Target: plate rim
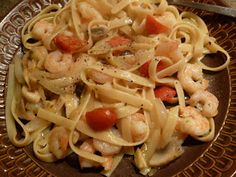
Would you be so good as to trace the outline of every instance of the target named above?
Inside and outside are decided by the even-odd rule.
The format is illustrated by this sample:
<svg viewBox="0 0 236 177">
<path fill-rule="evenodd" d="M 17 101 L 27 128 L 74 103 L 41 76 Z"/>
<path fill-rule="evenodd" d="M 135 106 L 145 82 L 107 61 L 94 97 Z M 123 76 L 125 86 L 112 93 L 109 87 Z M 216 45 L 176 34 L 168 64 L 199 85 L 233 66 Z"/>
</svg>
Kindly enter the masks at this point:
<svg viewBox="0 0 236 177">
<path fill-rule="evenodd" d="M 229 97 L 230 99 L 228 105 L 227 111 L 225 115 L 223 124 L 220 129 L 218 133 L 215 137 L 212 143 L 211 147 L 206 148 L 206 149 L 202 154 L 201 156 L 196 159 L 188 166 L 181 172 L 177 173 L 176 176 L 180 176 L 185 173 L 188 174 L 188 170 L 193 170 L 194 172 L 194 169 L 199 168 L 199 165 L 195 165 L 198 161 L 206 156 L 211 156 L 213 155 L 209 153 L 210 150 L 214 150 L 213 147 L 219 137 L 222 133 L 226 135 L 230 134 L 225 129 L 225 125 L 232 123 L 236 123 L 234 119 L 232 111 L 234 112 L 235 111 L 231 108 L 234 103 L 236 104 L 236 92 L 234 92 L 236 89 L 236 80 L 231 80 L 230 78 L 230 93 Z M 4 29 L 4 25 L 11 19 L 14 12 L 15 11 L 20 9 L 24 5 L 28 6 L 29 4 L 34 5 L 36 9 L 37 7 L 40 3 L 36 3 L 38 2 L 45 3 L 42 5 L 46 5 L 49 1 L 45 0 L 23 0 L 23 1 L 19 3 L 13 8 L 10 11 L 0 22 L 0 35 Z M 5 55 L 8 56 L 4 58 L 0 58 L 0 66 L 1 68 L 3 64 L 8 66 L 11 60 L 11 59 L 15 53 L 14 48 L 18 47 L 20 45 L 18 40 L 13 38 L 12 42 L 12 46 L 9 50 L 7 54 L 11 54 L 9 55 Z M 228 75 L 231 79 L 232 76 L 236 77 L 236 72 L 234 68 L 235 67 L 236 69 L 236 52 L 234 58 L 229 67 L 227 69 Z M 4 100 L 3 99 L 4 102 L 7 88 L 6 83 L 6 79 L 7 71 L 5 70 L 2 74 L 0 71 L 0 75 L 4 75 L 5 77 L 4 84 L 5 85 L 0 87 L 0 89 L 3 89 L 3 93 L 1 93 L 0 94 L 3 94 Z M 1 108 L 0 113 L 0 127 L 4 129 L 3 125 L 4 113 Z M 234 176 L 236 173 L 236 163 L 235 156 L 233 160 L 233 164 L 235 171 L 230 175 Z M 42 170 L 46 171 L 47 169 L 44 168 L 38 163 L 32 159 L 30 160 L 34 161 Z M 27 153 L 23 147 L 23 149 L 22 149 L 26 155 Z M 53 175 L 51 172 L 47 171 L 48 174 Z M 34 167 L 34 163 L 29 166 Z M 222 0 L 218 0 L 218 2 L 222 2 Z M 229 114 L 233 116 L 229 118 Z M 232 127 L 228 127 L 229 131 Z M 9 142 L 5 142 L 7 146 Z M 226 156 L 221 156 L 226 158 L 228 157 Z M 17 38 L 18 37 L 19 39 L 19 35 L 15 37 Z M 0 54 L 3 54 L 1 53 L 1 48 L 0 50 Z M 1 133 L 1 136 L 5 134 Z M 24 156 L 25 159 L 25 157 L 23 154 L 21 158 Z M 234 138 L 234 142 L 235 140 L 236 138 Z M 216 168 L 216 170 L 220 170 L 218 169 Z M 2 81 L 1 79 L 0 84 Z M 64 0 L 65 3 L 66 0 Z M 18 160 L 20 159 L 15 159 Z"/>
</svg>

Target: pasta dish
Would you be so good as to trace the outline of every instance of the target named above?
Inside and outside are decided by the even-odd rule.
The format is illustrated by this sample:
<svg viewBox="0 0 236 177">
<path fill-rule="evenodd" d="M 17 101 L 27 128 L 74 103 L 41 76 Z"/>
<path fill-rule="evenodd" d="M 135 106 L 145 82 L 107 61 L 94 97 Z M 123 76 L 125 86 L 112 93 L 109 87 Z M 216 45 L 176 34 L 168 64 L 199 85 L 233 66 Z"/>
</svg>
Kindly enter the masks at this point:
<svg viewBox="0 0 236 177">
<path fill-rule="evenodd" d="M 205 143 L 214 139 L 215 131 L 214 117 L 217 115 L 219 102 L 216 95 L 212 94 L 208 89 L 209 81 L 204 77 L 203 70 L 216 72 L 226 68 L 230 60 L 229 54 L 216 42 L 215 38 L 210 36 L 206 25 L 201 18 L 190 12 L 179 12 L 176 7 L 170 5 L 164 0 L 71 0 L 63 7 L 55 3 L 48 6 L 26 24 L 23 28 L 21 34 L 24 51 L 23 55 L 16 55 L 9 67 L 6 106 L 6 116 L 7 130 L 10 141 L 17 147 L 23 147 L 32 143 L 35 156 L 39 159 L 46 162 L 54 162 L 73 153 L 77 154 L 80 168 L 100 168 L 103 175 L 110 176 L 125 155 L 132 156 L 135 165 L 142 175 L 153 175 L 157 169 L 181 156 L 184 152 L 183 143 L 188 136 Z M 202 60 L 206 54 L 221 52 L 226 58 L 222 65 L 215 67 L 207 66 Z"/>
</svg>

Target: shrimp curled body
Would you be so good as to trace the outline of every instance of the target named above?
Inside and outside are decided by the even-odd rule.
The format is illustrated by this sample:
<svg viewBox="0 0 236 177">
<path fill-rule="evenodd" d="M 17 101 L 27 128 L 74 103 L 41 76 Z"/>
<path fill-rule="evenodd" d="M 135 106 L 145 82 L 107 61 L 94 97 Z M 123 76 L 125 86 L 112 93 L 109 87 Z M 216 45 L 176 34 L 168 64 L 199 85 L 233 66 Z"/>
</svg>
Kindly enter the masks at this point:
<svg viewBox="0 0 236 177">
<path fill-rule="evenodd" d="M 69 137 L 69 133 L 65 127 L 54 127 L 49 136 L 48 143 L 49 147 L 49 151 L 53 153 L 56 157 L 58 159 L 62 159 L 67 155 L 68 151 L 68 147 Z"/>
<path fill-rule="evenodd" d="M 41 97 L 38 91 L 36 90 L 33 92 L 29 90 L 26 86 L 23 86 L 22 89 L 22 94 L 26 100 L 32 103 L 38 103 L 40 101 Z"/>
<path fill-rule="evenodd" d="M 110 76 L 101 72 L 95 70 L 91 70 L 89 73 L 89 78 L 96 82 L 96 83 L 103 84 L 108 82 L 112 82 L 112 79 L 114 79 Z"/>
<path fill-rule="evenodd" d="M 158 21 L 169 28 L 170 29 L 174 28 L 173 27 L 176 23 L 176 18 L 174 14 L 170 12 L 167 11 L 165 12 L 159 16 L 157 18 Z"/>
<path fill-rule="evenodd" d="M 36 22 L 32 30 L 32 34 L 35 39 L 40 40 L 44 40 L 48 35 L 52 33 L 53 29 L 54 29 L 53 24 L 50 23 L 46 21 L 42 20 L 37 22 Z"/>
<path fill-rule="evenodd" d="M 212 117 L 216 116 L 218 112 L 218 108 L 219 102 L 216 96 L 211 93 L 207 91 L 202 90 L 198 90 L 200 91 L 195 92 L 190 98 L 189 102 L 191 106 L 197 106 L 197 108 L 200 104 L 201 108 L 200 108 L 203 115 L 207 117 Z"/>
<path fill-rule="evenodd" d="M 100 164 L 94 161 L 88 159 L 82 158 L 84 157 L 79 157 L 80 165 L 81 168 L 87 168 L 100 166 L 100 165 L 104 167 L 105 170 L 110 170 L 112 167 L 113 159 L 111 155 L 107 156 L 107 154 L 116 154 L 120 152 L 121 147 L 110 144 L 96 139 L 87 139 L 80 147 L 80 149 L 91 153 L 95 153 L 97 151 L 101 152 L 104 158 L 105 157 L 106 157 L 106 161 L 104 163 Z"/>
<path fill-rule="evenodd" d="M 186 107 L 181 107 L 180 110 L 180 117 L 178 120 L 176 127 L 176 129 L 182 132 L 190 135 L 194 137 L 199 136 L 205 135 L 205 134 L 209 133 L 210 128 L 210 124 L 207 118 L 202 116 L 200 112 L 195 108 L 190 106 Z"/>
<path fill-rule="evenodd" d="M 136 113 L 131 115 L 131 131 L 132 137 L 135 142 L 138 141 L 142 140 L 145 136 L 147 132 L 148 126 L 145 122 L 145 119 L 143 114 L 139 113 Z"/>
<path fill-rule="evenodd" d="M 102 155 L 107 156 L 109 156 L 114 155 L 119 153 L 121 149 L 121 146 L 114 145 L 103 141 L 102 140 L 94 139 L 93 140 L 93 144 L 96 150 L 102 153 Z"/>
<path fill-rule="evenodd" d="M 94 148 L 92 139 L 89 139 L 85 141 L 81 144 L 80 149 L 91 153 L 95 153 L 96 149 Z M 88 168 L 96 166 L 97 166 L 99 165 L 95 162 L 91 160 L 81 157 L 79 157 L 80 167 L 83 168 Z"/>
<path fill-rule="evenodd" d="M 94 19 L 99 19 L 99 20 L 103 19 L 100 13 L 95 9 L 88 3 L 84 2 L 82 2 L 78 4 L 78 9 L 80 13 L 83 18 L 91 20 Z"/>
<path fill-rule="evenodd" d="M 68 71 L 71 66 L 73 63 L 73 59 L 71 54 L 66 54 L 68 53 L 63 54 L 63 53 L 57 50 L 58 51 L 54 51 L 50 53 L 49 53 L 44 63 L 44 67 L 50 72 L 53 73 L 57 73 L 64 72 Z"/>
<path fill-rule="evenodd" d="M 199 90 L 203 90 L 207 89 L 208 85 L 208 81 L 207 80 L 203 78 L 202 68 L 198 65 L 190 64 L 186 64 L 178 73 L 178 78 L 184 89 L 185 90 L 189 93 L 191 94 Z"/>
</svg>

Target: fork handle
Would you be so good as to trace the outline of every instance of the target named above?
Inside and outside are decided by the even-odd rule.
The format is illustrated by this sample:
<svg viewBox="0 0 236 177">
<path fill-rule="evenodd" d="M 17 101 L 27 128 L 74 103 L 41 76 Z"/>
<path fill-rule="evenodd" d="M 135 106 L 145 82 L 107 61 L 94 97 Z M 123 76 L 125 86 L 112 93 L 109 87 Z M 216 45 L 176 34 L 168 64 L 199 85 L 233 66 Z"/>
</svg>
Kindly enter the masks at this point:
<svg viewBox="0 0 236 177">
<path fill-rule="evenodd" d="M 192 2 L 188 0 L 167 0 L 169 4 L 185 6 L 194 8 L 203 10 L 224 15 L 232 17 L 236 17 L 236 9 L 228 7 L 226 7 L 215 5 L 203 3 Z"/>
</svg>

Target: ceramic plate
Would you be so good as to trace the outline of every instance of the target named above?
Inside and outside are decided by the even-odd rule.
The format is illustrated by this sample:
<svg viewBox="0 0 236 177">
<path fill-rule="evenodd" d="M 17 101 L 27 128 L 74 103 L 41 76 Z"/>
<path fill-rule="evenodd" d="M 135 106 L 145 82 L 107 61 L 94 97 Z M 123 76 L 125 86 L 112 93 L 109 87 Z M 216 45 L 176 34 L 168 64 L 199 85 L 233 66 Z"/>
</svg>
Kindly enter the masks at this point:
<svg viewBox="0 0 236 177">
<path fill-rule="evenodd" d="M 218 98 L 220 102 L 219 109 L 219 113 L 215 119 L 216 125 L 216 134 L 214 140 L 208 143 L 202 143 L 189 139 L 185 144 L 186 152 L 178 159 L 159 170 L 153 177 L 166 177 L 173 176 L 186 177 L 221 176 L 225 177 L 234 176 L 236 168 L 236 20 L 232 18 L 227 17 L 187 8 L 186 10 L 192 11 L 202 17 L 209 29 L 211 35 L 215 37 L 218 43 L 228 51 L 231 57 L 231 62 L 229 67 L 222 71 L 215 73 L 208 72 L 204 74 L 210 81 L 210 91 L 214 93 Z M 72 155 L 61 161 L 54 163 L 47 163 L 37 160 L 34 156 L 32 150 L 32 146 L 28 146 L 23 148 L 16 148 L 10 142 L 7 136 L 5 120 L 5 101 L 7 85 L 6 80 L 7 80 L 8 66 L 16 52 L 21 50 L 20 32 L 24 24 L 39 12 L 46 6 L 52 3 L 58 3 L 65 4 L 65 1 L 49 0 L 24 0 L 13 9 L 0 23 L 0 176 L 17 176 L 21 177 L 30 176 L 38 176 L 42 177 L 51 176 L 64 177 L 69 176 L 94 177 L 103 176 L 93 171 L 89 170 L 81 171 L 79 168 L 77 156 Z M 141 176 L 135 168 L 131 157 L 125 157 L 112 176 L 115 177 L 136 177 Z M 219 54 L 214 55 L 210 55 L 204 60 L 211 65 L 216 65 L 224 61 L 224 57 Z"/>
</svg>

